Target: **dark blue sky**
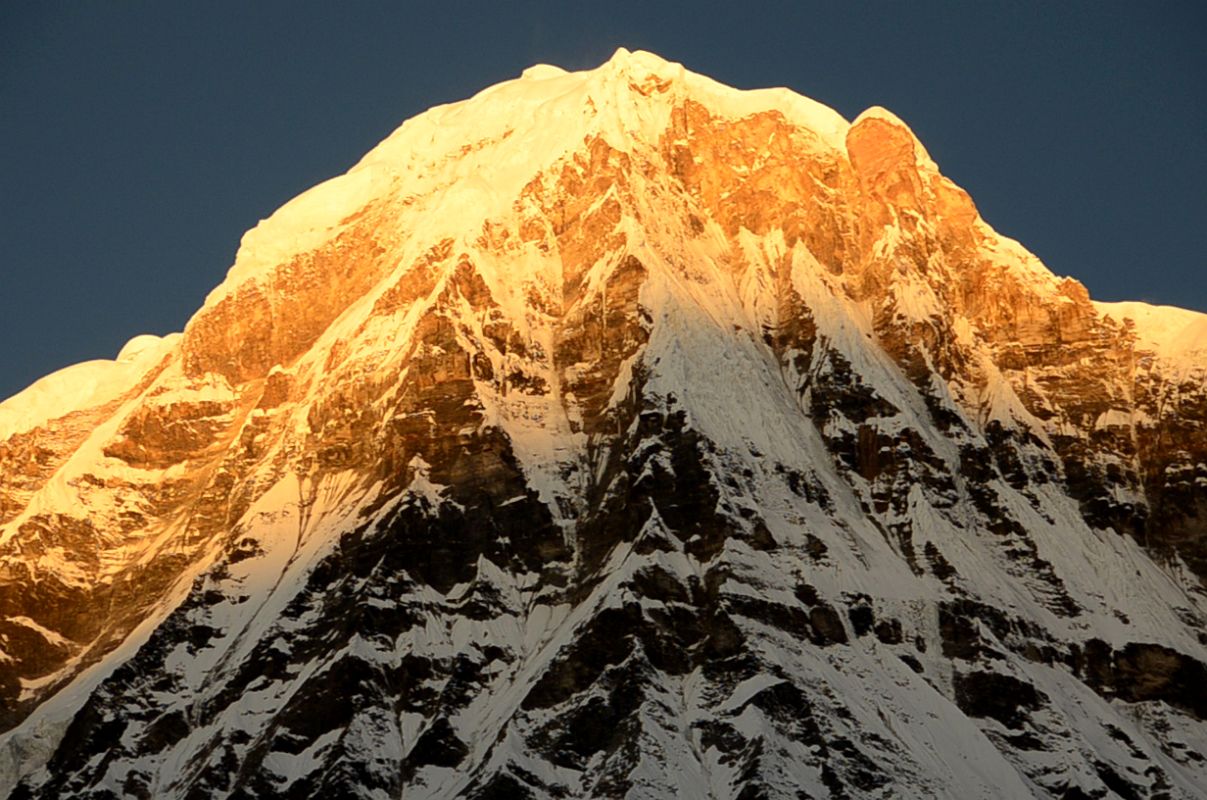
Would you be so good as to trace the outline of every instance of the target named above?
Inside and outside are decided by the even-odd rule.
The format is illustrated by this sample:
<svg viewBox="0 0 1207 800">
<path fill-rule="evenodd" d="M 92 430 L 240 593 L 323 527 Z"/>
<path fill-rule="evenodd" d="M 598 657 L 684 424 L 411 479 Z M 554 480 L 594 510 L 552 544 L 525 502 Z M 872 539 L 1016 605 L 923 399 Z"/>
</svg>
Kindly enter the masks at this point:
<svg viewBox="0 0 1207 800">
<path fill-rule="evenodd" d="M 347 168 L 402 121 L 436 103 L 458 100 L 540 61 L 577 69 L 599 64 L 618 46 L 647 49 L 739 88 L 785 84 L 852 117 L 871 104 L 885 105 L 911 124 L 946 174 L 969 190 L 987 221 L 1035 251 L 1055 273 L 1075 275 L 1100 299 L 1140 299 L 1207 310 L 1207 91 L 1207 5 L 1200 3 L 1037 3 L 939 2 L 674 4 L 647 2 L 572 3 L 32 2 L 8 0 L 0 11 L 0 399 L 44 374 L 78 360 L 111 356 L 134 333 L 178 331 L 230 265 L 241 234 L 293 195 Z"/>
</svg>

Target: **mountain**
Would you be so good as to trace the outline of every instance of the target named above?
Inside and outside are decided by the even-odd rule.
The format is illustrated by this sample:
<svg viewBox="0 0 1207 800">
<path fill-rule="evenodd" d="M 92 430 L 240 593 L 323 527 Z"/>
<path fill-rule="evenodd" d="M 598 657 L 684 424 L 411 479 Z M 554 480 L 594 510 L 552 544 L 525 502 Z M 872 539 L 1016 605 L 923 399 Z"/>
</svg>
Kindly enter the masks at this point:
<svg viewBox="0 0 1207 800">
<path fill-rule="evenodd" d="M 1136 304 L 1102 304 L 982 221 L 970 197 L 942 174 L 904 122 L 876 107 L 852 121 L 785 89 L 737 91 L 643 52 L 620 51 L 599 69 L 571 74 L 549 65 L 408 121 L 347 173 L 300 195 L 245 235 L 231 271 L 178 336 L 135 338 L 117 358 L 56 372 L 0 406 L 0 790 L 16 798 L 479 798 L 1193 798 L 1207 785 L 1207 314 Z"/>
</svg>

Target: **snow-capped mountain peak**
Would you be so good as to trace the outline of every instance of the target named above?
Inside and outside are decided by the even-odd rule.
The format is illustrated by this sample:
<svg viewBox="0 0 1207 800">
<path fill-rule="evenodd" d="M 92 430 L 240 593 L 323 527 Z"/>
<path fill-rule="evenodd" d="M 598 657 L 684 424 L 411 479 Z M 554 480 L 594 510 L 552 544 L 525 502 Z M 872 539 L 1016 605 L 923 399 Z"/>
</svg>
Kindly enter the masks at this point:
<svg viewBox="0 0 1207 800">
<path fill-rule="evenodd" d="M 548 65 L 407 121 L 347 172 L 298 196 L 244 236 L 233 267 L 178 336 L 134 340 L 115 361 L 73 366 L 0 405 L 0 784 L 16 796 L 815 797 L 1191 796 L 1207 781 L 1203 580 L 1207 573 L 1207 410 L 1201 313 L 1101 302 L 992 229 L 901 120 L 877 107 L 851 121 L 787 89 L 735 90 L 646 52 L 621 50 L 598 69 L 573 73 Z"/>
</svg>

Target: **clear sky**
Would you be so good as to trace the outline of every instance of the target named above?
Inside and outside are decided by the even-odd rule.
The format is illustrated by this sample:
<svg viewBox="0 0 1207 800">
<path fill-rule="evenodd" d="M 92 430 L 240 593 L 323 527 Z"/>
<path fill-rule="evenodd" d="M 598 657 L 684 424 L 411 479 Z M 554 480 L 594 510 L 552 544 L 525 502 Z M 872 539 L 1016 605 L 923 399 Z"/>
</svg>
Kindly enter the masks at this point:
<svg viewBox="0 0 1207 800">
<path fill-rule="evenodd" d="M 0 16 L 0 399 L 70 362 L 112 356 L 131 335 L 179 330 L 231 265 L 241 234 L 295 194 L 346 169 L 401 122 L 432 105 L 462 99 L 539 61 L 572 68 L 594 67 L 620 46 L 647 49 L 726 83 L 745 88 L 784 85 L 832 106 L 849 119 L 871 104 L 887 106 L 911 125 L 945 173 L 970 191 L 987 221 L 1035 251 L 1056 274 L 1077 276 L 1098 299 L 1137 299 L 1207 310 L 1207 2 L 871 2 L 867 3 L 449 2 L 56 2 L 4 0 Z"/>
</svg>

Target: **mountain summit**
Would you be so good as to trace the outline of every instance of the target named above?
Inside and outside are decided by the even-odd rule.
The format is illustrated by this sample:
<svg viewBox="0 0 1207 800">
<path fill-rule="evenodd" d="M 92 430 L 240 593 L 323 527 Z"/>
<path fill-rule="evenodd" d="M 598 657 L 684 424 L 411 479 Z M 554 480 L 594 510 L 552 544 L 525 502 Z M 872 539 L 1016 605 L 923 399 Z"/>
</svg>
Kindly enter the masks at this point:
<svg viewBox="0 0 1207 800">
<path fill-rule="evenodd" d="M 407 121 L 348 172 L 297 197 L 245 235 L 231 271 L 178 336 L 136 338 L 115 361 L 85 363 L 49 376 L 0 406 L 0 790 L 16 798 L 672 798 L 1193 798 L 1207 785 L 1207 388 L 1207 315 L 1140 304 L 1102 304 L 991 228 L 900 119 L 876 107 L 853 121 L 785 89 L 737 91 L 645 52 L 621 51 L 598 69 L 573 74 L 549 65 Z"/>
</svg>

